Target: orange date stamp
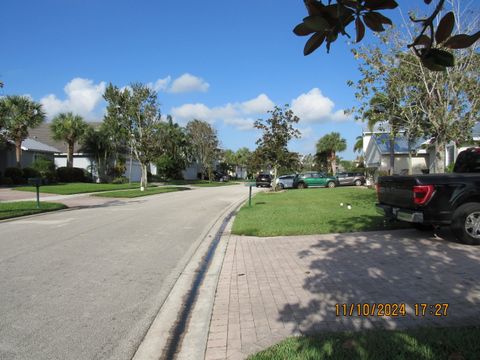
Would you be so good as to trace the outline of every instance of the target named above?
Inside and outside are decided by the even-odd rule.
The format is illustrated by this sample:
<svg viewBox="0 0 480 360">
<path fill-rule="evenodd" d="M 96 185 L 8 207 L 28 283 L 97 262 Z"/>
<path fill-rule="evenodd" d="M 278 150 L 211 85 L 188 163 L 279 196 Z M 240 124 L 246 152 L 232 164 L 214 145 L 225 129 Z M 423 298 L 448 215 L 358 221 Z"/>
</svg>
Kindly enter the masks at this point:
<svg viewBox="0 0 480 360">
<path fill-rule="evenodd" d="M 335 306 L 335 314 L 338 318 L 339 316 L 350 317 L 404 317 L 410 314 L 419 317 L 426 317 L 430 316 L 439 317 L 448 317 L 449 303 L 415 303 L 410 307 L 404 303 L 353 303 L 349 304 L 345 303 L 342 304 L 338 303 Z"/>
</svg>

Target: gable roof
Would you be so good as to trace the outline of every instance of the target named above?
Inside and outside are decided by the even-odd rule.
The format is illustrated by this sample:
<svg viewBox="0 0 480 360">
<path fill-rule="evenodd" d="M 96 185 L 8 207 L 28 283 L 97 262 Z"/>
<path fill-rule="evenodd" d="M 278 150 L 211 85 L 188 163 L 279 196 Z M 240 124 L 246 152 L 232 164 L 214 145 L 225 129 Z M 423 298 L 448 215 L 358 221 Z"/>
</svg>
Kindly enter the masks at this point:
<svg viewBox="0 0 480 360">
<path fill-rule="evenodd" d="M 68 148 L 66 143 L 62 141 L 58 141 L 53 139 L 53 135 L 50 129 L 51 124 L 50 122 L 46 122 L 35 128 L 29 130 L 29 138 L 36 141 L 46 144 L 56 149 L 58 153 L 67 153 L 67 148 Z M 88 123 L 94 127 L 97 127 L 101 125 L 101 122 L 90 122 Z M 74 148 L 77 153 L 80 148 L 80 144 L 76 142 Z"/>
<path fill-rule="evenodd" d="M 410 148 L 410 151 L 415 151 L 425 142 L 424 138 L 415 140 L 409 145 L 407 137 L 403 135 L 397 135 L 394 140 L 394 154 L 408 154 Z M 382 155 L 390 154 L 390 138 L 388 134 L 376 134 L 372 136 L 372 140 L 375 144 Z"/>
<path fill-rule="evenodd" d="M 43 152 L 56 153 L 60 152 L 59 149 L 30 138 L 27 138 L 22 142 L 21 146 L 22 150 L 27 151 L 34 151 Z"/>
</svg>

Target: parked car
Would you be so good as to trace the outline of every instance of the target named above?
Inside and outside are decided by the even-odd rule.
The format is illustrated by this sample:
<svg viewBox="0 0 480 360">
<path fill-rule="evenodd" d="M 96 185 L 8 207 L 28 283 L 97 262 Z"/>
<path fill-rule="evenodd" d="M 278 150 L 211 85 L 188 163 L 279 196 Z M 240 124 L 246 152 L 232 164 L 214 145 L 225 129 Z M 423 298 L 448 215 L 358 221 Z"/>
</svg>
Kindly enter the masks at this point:
<svg viewBox="0 0 480 360">
<path fill-rule="evenodd" d="M 270 187 L 271 185 L 272 178 L 270 174 L 259 174 L 256 178 L 256 187 Z"/>
<path fill-rule="evenodd" d="M 296 174 L 291 174 L 289 175 L 285 175 L 279 176 L 276 180 L 276 185 L 280 187 L 281 189 L 292 188 L 293 188 L 293 185 Z"/>
<path fill-rule="evenodd" d="M 293 183 L 293 187 L 296 188 L 301 189 L 309 187 L 319 186 L 323 186 L 332 188 L 338 186 L 338 182 L 337 178 L 333 176 L 329 176 L 323 173 L 317 172 L 310 172 L 306 173 L 298 174 L 295 178 Z"/>
<path fill-rule="evenodd" d="M 336 177 L 337 177 L 339 185 L 351 185 L 360 186 L 364 184 L 365 184 L 366 180 L 365 176 L 363 174 L 359 173 L 345 172 L 341 172 L 343 173 L 337 173 Z"/>
<path fill-rule="evenodd" d="M 459 153 L 454 168 L 454 172 L 450 174 L 437 174 L 406 176 L 389 176 L 379 177 L 377 185 L 378 202 L 376 206 L 377 211 L 387 218 L 412 223 L 414 227 L 423 230 L 433 229 L 434 226 L 450 226 L 454 235 L 463 243 L 474 245 L 480 245 L 480 148 L 471 148 Z"/>
</svg>

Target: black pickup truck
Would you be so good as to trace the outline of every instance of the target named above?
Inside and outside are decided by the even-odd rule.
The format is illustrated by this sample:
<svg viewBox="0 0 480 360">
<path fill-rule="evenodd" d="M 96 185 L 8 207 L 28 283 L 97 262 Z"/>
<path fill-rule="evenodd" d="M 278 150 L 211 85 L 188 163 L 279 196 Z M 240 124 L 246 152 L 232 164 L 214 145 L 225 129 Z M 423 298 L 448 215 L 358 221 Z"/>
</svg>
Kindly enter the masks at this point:
<svg viewBox="0 0 480 360">
<path fill-rule="evenodd" d="M 388 218 L 412 223 L 412 225 L 421 230 L 428 230 L 440 226 L 450 226 L 457 239 L 462 243 L 474 245 L 480 245 L 480 148 L 469 148 L 458 155 L 454 168 L 454 172 L 449 174 L 437 174 L 406 176 L 391 176 L 379 177 L 377 185 L 378 204 L 376 204 L 377 211 Z"/>
</svg>

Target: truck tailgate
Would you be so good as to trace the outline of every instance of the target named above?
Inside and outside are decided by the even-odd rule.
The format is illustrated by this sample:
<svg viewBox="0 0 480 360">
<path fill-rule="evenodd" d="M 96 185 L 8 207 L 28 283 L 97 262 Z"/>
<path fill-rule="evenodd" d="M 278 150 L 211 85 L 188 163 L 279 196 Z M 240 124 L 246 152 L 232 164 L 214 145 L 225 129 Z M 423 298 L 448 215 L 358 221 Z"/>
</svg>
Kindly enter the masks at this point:
<svg viewBox="0 0 480 360">
<path fill-rule="evenodd" d="M 414 177 L 410 176 L 391 176 L 387 177 L 380 177 L 378 180 L 377 191 L 379 203 L 389 205 L 393 205 L 397 207 L 414 209 L 415 205 L 413 201 L 413 186 L 416 185 L 416 181 Z"/>
</svg>

